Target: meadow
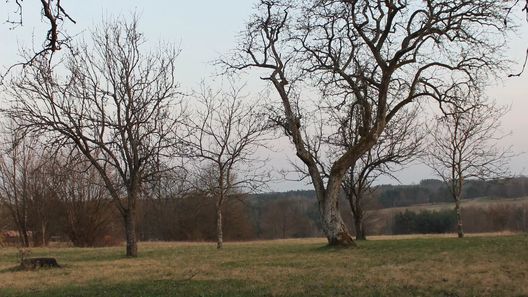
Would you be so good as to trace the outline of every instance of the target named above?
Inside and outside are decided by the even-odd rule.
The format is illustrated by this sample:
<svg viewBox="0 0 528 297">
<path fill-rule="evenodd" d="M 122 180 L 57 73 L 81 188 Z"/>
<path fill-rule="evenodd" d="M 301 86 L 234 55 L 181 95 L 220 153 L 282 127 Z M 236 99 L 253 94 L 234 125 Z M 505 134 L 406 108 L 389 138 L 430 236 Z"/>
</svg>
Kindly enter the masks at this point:
<svg viewBox="0 0 528 297">
<path fill-rule="evenodd" d="M 145 297 L 178 296 L 446 296 L 528 296 L 528 235 L 501 236 L 469 237 L 462 239 L 439 237 L 398 238 L 386 237 L 358 243 L 358 248 L 340 249 L 325 247 L 325 239 L 299 239 L 227 243 L 223 250 L 216 250 L 213 243 L 140 243 L 139 258 L 129 259 L 124 257 L 124 247 L 98 248 L 31 248 L 31 256 L 46 256 L 55 257 L 63 267 L 58 269 L 42 269 L 34 271 L 20 271 L 16 269 L 18 249 L 14 248 L 0 248 L 0 297 L 34 296 L 38 297 L 55 296 L 79 297 L 83 296 L 126 297 L 141 296 Z"/>
</svg>

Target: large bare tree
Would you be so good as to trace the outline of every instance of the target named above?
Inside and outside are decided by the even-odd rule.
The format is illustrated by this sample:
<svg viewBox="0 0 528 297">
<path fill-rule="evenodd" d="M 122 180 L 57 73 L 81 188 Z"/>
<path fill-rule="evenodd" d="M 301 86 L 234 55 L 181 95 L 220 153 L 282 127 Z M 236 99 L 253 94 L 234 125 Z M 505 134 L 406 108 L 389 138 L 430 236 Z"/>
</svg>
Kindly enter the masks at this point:
<svg viewBox="0 0 528 297">
<path fill-rule="evenodd" d="M 239 192 L 253 191 L 263 186 L 266 181 L 266 172 L 262 170 L 262 161 L 255 156 L 256 150 L 264 146 L 263 138 L 269 126 L 267 118 L 243 93 L 243 88 L 231 83 L 227 90 L 215 90 L 202 84 L 201 90 L 197 94 L 197 99 L 198 106 L 193 117 L 189 122 L 190 136 L 186 143 L 191 151 L 191 156 L 206 163 L 205 168 L 201 170 L 203 174 L 200 180 L 202 191 L 205 185 L 206 192 L 216 200 L 216 216 L 217 248 L 222 248 L 223 240 L 222 209 L 227 199 Z"/>
<path fill-rule="evenodd" d="M 342 180 L 349 168 L 376 143 L 389 122 L 408 105 L 425 98 L 442 99 L 440 95 L 450 91 L 454 84 L 476 84 L 500 68 L 500 49 L 504 42 L 506 10 L 507 3 L 493 0 L 461 1 L 377 0 L 333 0 L 329 1 L 309 0 L 292 1 L 280 0 L 261 0 L 234 55 L 224 61 L 232 70 L 258 69 L 261 77 L 273 86 L 279 98 L 275 110 L 281 112 L 275 117 L 293 142 L 297 156 L 307 168 L 319 202 L 324 232 L 330 245 L 350 246 L 354 243 L 340 215 L 338 201 Z M 309 137 L 311 131 L 320 130 L 308 127 L 311 120 L 307 112 L 311 109 L 339 112 L 341 121 L 333 121 L 328 117 L 322 117 L 324 135 L 336 134 L 348 117 L 358 117 L 357 122 L 362 123 L 357 143 L 332 159 L 328 177 L 322 174 L 321 163 Z"/>
<path fill-rule="evenodd" d="M 504 135 L 499 135 L 500 121 L 506 110 L 491 103 L 477 101 L 470 105 L 463 106 L 451 105 L 444 110 L 445 114 L 437 118 L 435 125 L 429 127 L 430 141 L 428 141 L 426 163 L 447 185 L 449 192 L 455 203 L 455 209 L 457 220 L 457 231 L 459 239 L 464 236 L 461 205 L 465 181 L 471 178 L 487 179 L 500 177 L 506 174 L 506 164 L 511 154 L 508 148 L 500 147 Z"/>
<path fill-rule="evenodd" d="M 38 59 L 26 66 L 21 74 L 13 79 L 8 90 L 9 107 L 3 109 L 4 114 L 15 120 L 26 133 L 43 133 L 48 136 L 52 145 L 73 144 L 98 172 L 123 218 L 126 236 L 126 256 L 137 257 L 136 222 L 136 204 L 145 181 L 157 174 L 159 159 L 173 148 L 179 113 L 174 107 L 179 88 L 175 80 L 175 61 L 178 51 L 170 47 L 160 46 L 157 51 L 147 52 L 144 36 L 138 31 L 137 18 L 130 21 L 120 19 L 106 23 L 92 34 L 91 45 L 83 43 L 69 49 L 64 63 L 53 66 L 45 59 Z"/>
</svg>

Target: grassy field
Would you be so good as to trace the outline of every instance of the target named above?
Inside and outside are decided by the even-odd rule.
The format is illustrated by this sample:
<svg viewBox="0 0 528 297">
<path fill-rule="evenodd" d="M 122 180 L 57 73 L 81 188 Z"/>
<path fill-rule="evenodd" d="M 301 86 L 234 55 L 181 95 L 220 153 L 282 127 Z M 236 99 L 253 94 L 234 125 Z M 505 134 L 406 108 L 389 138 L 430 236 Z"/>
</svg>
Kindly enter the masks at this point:
<svg viewBox="0 0 528 297">
<path fill-rule="evenodd" d="M 324 239 L 288 240 L 241 243 L 227 243 L 224 250 L 218 251 L 211 243 L 141 243 L 140 248 L 140 257 L 136 259 L 123 258 L 124 247 L 89 249 L 72 248 L 32 249 L 32 256 L 54 256 L 64 267 L 60 269 L 44 269 L 28 272 L 15 270 L 17 259 L 17 249 L 0 249 L 0 296 L 102 296 L 106 297 L 159 296 L 448 296 L 528 296 L 528 235 L 523 235 L 493 237 L 447 238 L 383 239 L 359 243 L 359 247 L 354 249 L 334 249 L 325 247 Z"/>
</svg>

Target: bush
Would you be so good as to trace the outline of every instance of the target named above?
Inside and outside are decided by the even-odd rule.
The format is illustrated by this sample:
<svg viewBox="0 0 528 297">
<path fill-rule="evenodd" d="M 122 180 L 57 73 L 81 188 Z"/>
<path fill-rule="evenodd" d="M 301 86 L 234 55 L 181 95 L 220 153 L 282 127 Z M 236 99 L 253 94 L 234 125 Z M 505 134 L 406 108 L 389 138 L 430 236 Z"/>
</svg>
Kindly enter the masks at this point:
<svg viewBox="0 0 528 297">
<path fill-rule="evenodd" d="M 394 217 L 393 232 L 395 234 L 412 234 L 417 233 L 421 234 L 432 233 L 446 233 L 455 231 L 456 221 L 455 213 L 451 210 L 432 211 L 424 210 L 417 213 L 407 210 L 405 212 L 401 212 Z"/>
</svg>

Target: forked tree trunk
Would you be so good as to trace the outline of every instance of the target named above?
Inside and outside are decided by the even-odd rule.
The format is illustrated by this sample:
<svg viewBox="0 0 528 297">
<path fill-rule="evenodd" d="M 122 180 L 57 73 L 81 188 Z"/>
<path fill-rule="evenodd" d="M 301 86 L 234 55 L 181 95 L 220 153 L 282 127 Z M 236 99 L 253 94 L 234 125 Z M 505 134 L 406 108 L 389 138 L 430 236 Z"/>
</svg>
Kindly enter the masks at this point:
<svg viewBox="0 0 528 297">
<path fill-rule="evenodd" d="M 338 200 L 341 187 L 340 179 L 337 183 L 335 180 L 329 182 L 327 190 L 323 193 L 320 193 L 325 196 L 320 198 L 320 208 L 322 215 L 323 230 L 327 238 L 329 246 L 350 247 L 357 246 L 343 221 L 343 220 L 339 211 Z"/>
<path fill-rule="evenodd" d="M 127 209 L 124 216 L 125 223 L 126 245 L 126 257 L 137 257 L 138 253 L 136 233 L 136 229 L 135 210 L 133 209 Z"/>
<path fill-rule="evenodd" d="M 222 214 L 221 205 L 217 204 L 217 209 L 216 213 L 217 217 L 216 217 L 217 237 L 217 249 L 221 249 L 223 246 L 223 233 L 222 228 L 223 230 L 222 221 Z"/>
<path fill-rule="evenodd" d="M 460 200 L 461 199 L 457 198 L 455 200 L 455 209 L 457 220 L 457 228 L 458 238 L 463 238 L 464 236 L 463 226 L 462 222 L 461 209 Z"/>
</svg>

